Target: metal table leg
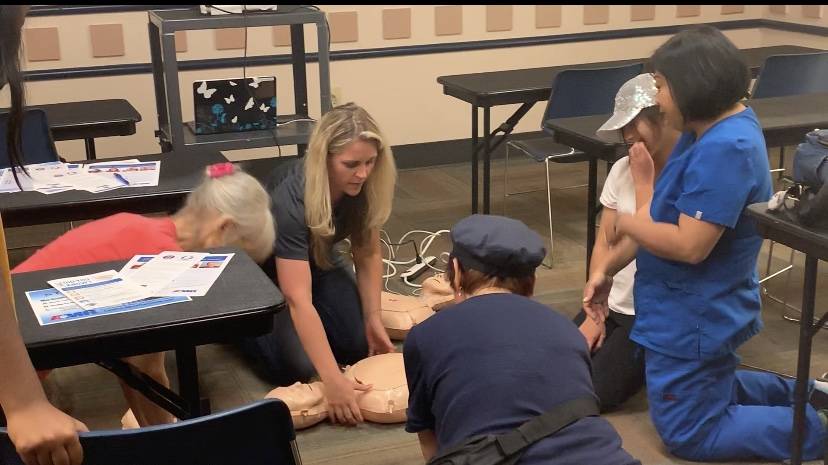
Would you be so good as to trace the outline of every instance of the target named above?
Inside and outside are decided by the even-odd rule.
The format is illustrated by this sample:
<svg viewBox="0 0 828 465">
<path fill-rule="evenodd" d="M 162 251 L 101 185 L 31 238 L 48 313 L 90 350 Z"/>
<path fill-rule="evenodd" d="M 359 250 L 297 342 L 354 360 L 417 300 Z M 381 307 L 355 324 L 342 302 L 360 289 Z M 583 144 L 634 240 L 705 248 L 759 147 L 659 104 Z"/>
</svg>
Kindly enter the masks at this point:
<svg viewBox="0 0 828 465">
<path fill-rule="evenodd" d="M 490 131 L 490 107 L 484 107 L 484 140 L 483 179 L 483 214 L 490 214 L 490 183 L 491 145 L 491 139 L 492 135 Z"/>
<path fill-rule="evenodd" d="M 819 327 L 814 328 L 813 321 L 818 261 L 815 257 L 808 255 L 805 261 L 802 306 L 802 313 L 800 324 L 799 346 L 795 389 L 794 394 L 794 406 L 792 448 L 790 465 L 802 465 L 802 444 L 805 434 L 805 405 L 807 401 L 807 386 L 809 374 L 813 335 Z"/>
<path fill-rule="evenodd" d="M 484 143 L 479 145 L 478 122 L 478 106 L 472 106 L 472 213 L 478 213 L 478 155 L 482 148 L 484 154 L 483 195 L 483 213 L 490 214 L 490 195 L 491 153 L 506 140 L 522 117 L 533 107 L 536 102 L 525 102 L 511 116 L 494 131 L 490 131 L 490 107 L 484 107 Z M 498 139 L 494 140 L 499 132 L 503 133 Z"/>
<path fill-rule="evenodd" d="M 472 108 L 472 138 L 471 142 L 472 154 L 472 167 L 471 192 L 472 200 L 471 204 L 472 210 L 472 214 L 476 214 L 478 211 L 478 133 L 478 107 L 473 105 Z"/>
<path fill-rule="evenodd" d="M 589 163 L 587 203 L 587 230 L 586 273 L 587 280 L 589 277 L 589 272 L 590 268 L 591 256 L 596 237 L 595 228 L 596 228 L 597 180 L 597 167 L 598 163 L 596 158 L 590 156 Z"/>
<path fill-rule="evenodd" d="M 194 346 L 176 348 L 176 363 L 180 394 L 189 405 L 191 413 L 193 417 L 209 414 L 209 408 L 205 411 L 202 407 L 199 389 L 196 350 Z"/>
<path fill-rule="evenodd" d="M 87 159 L 92 160 L 96 160 L 96 152 L 94 138 L 84 138 Z"/>
<path fill-rule="evenodd" d="M 98 365 L 106 369 L 114 374 L 124 381 L 127 385 L 139 392 L 151 401 L 176 417 L 182 420 L 193 418 L 192 412 L 188 407 L 185 400 L 180 396 L 133 366 L 121 360 L 106 360 L 97 362 Z"/>
</svg>

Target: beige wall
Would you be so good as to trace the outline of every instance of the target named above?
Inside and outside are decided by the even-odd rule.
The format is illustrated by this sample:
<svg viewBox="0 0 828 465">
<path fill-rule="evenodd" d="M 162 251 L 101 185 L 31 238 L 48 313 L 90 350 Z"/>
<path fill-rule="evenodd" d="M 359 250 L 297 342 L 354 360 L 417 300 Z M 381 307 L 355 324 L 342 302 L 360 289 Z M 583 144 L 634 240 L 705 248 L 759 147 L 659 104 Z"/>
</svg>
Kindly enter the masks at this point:
<svg viewBox="0 0 828 465">
<path fill-rule="evenodd" d="M 771 6 L 766 6 L 764 12 L 764 18 L 771 20 L 788 22 L 800 24 L 828 27 L 828 5 L 784 5 L 785 9 L 784 13 L 776 13 Z M 824 37 L 806 34 L 769 29 L 764 29 L 762 35 L 763 45 L 771 45 L 787 43 L 823 49 L 828 49 L 828 37 Z M 821 17 L 817 18 L 806 17 L 808 13 L 814 13 L 818 13 Z"/>
<path fill-rule="evenodd" d="M 470 113 L 468 104 L 442 94 L 436 78 L 443 75 L 644 57 L 650 54 L 667 36 L 652 37 L 370 59 L 331 62 L 331 83 L 344 101 L 355 101 L 366 107 L 380 122 L 393 145 L 463 138 L 470 135 Z M 487 32 L 487 6 L 462 6 L 462 34 L 435 35 L 435 6 L 321 6 L 332 18 L 332 28 L 352 28 L 335 13 L 356 12 L 356 41 L 332 43 L 332 51 L 564 34 L 582 32 L 743 19 L 762 18 L 827 26 L 828 8 L 822 6 L 823 19 L 802 18 L 802 6 L 788 6 L 784 15 L 772 12 L 768 5 L 745 5 L 742 12 L 726 14 L 722 5 L 700 5 L 697 16 L 676 17 L 684 11 L 675 5 L 656 5 L 653 20 L 631 21 L 631 6 L 612 5 L 587 11 L 580 5 L 561 6 L 559 27 L 536 28 L 536 6 L 520 5 L 497 11 L 496 22 L 501 22 L 512 12 L 511 30 Z M 52 69 L 150 62 L 145 12 L 27 18 L 25 28 L 57 28 L 60 60 L 25 62 L 28 69 Z M 143 117 L 134 136 L 98 139 L 98 153 L 102 157 L 158 152 L 159 148 L 153 133 L 157 127 L 153 85 L 150 74 L 76 79 L 28 83 L 28 94 L 30 103 L 47 103 L 106 98 L 127 98 Z M 828 49 L 825 37 L 763 29 L 739 29 L 724 32 L 741 48 L 782 44 L 796 44 Z M 89 25 L 123 24 L 124 56 L 93 58 Z M 216 50 L 215 31 L 188 31 L 187 51 L 177 54 L 181 60 L 242 56 L 244 50 Z M 248 68 L 247 75 L 276 75 L 279 113 L 293 113 L 292 76 L 289 65 Z M 181 72 L 182 108 L 186 119 L 192 119 L 192 80 L 241 76 L 241 68 L 234 69 Z M 410 38 L 383 39 L 383 9 L 410 9 Z M 250 28 L 248 56 L 289 53 L 289 46 L 274 46 L 271 28 Z M 310 115 L 319 117 L 318 70 L 314 63 L 308 69 Z M 538 130 L 543 104 L 538 104 L 519 124 L 515 132 Z M 81 141 L 58 142 L 59 151 L 70 160 L 83 158 L 83 145 Z M 228 152 L 232 160 L 277 154 L 274 148 Z M 515 110 L 516 106 L 492 109 L 492 124 L 497 125 Z M 306 27 L 307 49 L 316 50 L 316 28 Z M 583 24 L 597 18 L 606 14 L 605 24 Z M 353 30 L 338 29 L 333 36 L 353 35 Z M 8 101 L 4 91 L 0 104 Z"/>
</svg>

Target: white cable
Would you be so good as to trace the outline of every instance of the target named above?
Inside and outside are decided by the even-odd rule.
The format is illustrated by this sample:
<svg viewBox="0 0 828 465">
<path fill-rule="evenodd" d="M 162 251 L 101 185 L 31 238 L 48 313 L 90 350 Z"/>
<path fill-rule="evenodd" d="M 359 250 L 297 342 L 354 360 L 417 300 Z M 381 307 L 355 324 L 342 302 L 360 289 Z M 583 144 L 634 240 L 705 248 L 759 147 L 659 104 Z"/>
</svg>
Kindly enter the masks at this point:
<svg viewBox="0 0 828 465">
<path fill-rule="evenodd" d="M 388 258 L 381 259 L 386 266 L 386 272 L 383 276 L 384 282 L 384 289 L 388 292 L 396 294 L 401 293 L 390 290 L 388 286 L 389 280 L 397 275 L 398 270 L 396 265 L 412 265 L 418 258 L 422 259 L 428 256 L 427 252 L 436 238 L 444 234 L 450 233 L 449 230 L 444 229 L 435 232 L 422 230 L 412 230 L 407 232 L 396 242 L 392 241 L 388 232 L 384 230 L 380 230 L 381 240 L 388 252 Z M 408 237 L 415 234 L 422 234 L 426 236 L 419 242 L 419 249 L 414 249 L 420 256 L 407 260 L 398 260 L 397 257 L 400 247 L 405 244 Z M 402 282 L 412 288 L 410 295 L 417 296 L 422 294 L 422 285 L 409 281 L 407 276 L 401 276 Z M 437 255 L 444 264 L 448 265 L 449 252 L 442 252 Z M 437 273 L 443 273 L 446 271 L 437 267 L 426 261 L 424 264 Z M 417 244 L 416 239 L 413 243 Z"/>
<path fill-rule="evenodd" d="M 280 123 L 276 123 L 277 127 L 293 123 L 300 121 L 305 121 L 314 122 L 317 120 L 310 118 L 298 118 L 296 119 L 295 119 Z"/>
</svg>

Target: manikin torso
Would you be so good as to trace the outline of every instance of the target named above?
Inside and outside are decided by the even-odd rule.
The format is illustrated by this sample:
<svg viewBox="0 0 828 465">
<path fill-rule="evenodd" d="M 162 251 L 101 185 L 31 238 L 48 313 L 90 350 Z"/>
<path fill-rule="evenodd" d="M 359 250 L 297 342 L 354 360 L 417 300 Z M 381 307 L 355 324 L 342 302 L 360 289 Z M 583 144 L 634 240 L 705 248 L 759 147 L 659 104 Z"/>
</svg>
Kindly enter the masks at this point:
<svg viewBox="0 0 828 465">
<path fill-rule="evenodd" d="M 370 391 L 358 393 L 357 400 L 364 420 L 379 423 L 399 423 L 405 421 L 408 402 L 408 390 L 402 353 L 389 353 L 366 358 L 347 368 L 344 374 L 347 378 L 374 386 Z M 328 418 L 327 404 L 324 395 L 323 383 L 319 382 L 304 384 L 299 382 L 287 387 L 278 387 L 267 394 L 265 398 L 277 398 L 285 402 L 291 412 L 295 429 L 303 429 L 314 425 Z"/>
</svg>

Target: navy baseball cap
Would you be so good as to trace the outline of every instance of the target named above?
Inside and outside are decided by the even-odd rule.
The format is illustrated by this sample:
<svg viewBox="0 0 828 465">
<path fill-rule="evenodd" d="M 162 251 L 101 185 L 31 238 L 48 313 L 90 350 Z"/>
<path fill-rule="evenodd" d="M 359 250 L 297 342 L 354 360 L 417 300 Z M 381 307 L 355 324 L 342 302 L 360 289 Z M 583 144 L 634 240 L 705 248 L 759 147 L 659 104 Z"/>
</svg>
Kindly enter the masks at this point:
<svg viewBox="0 0 828 465">
<path fill-rule="evenodd" d="M 451 229 L 451 237 L 453 245 L 452 254 L 467 268 L 478 270 L 488 275 L 503 277 L 520 277 L 531 276 L 546 256 L 546 249 L 540 236 L 520 221 L 502 216 L 475 214 L 461 220 Z"/>
</svg>

